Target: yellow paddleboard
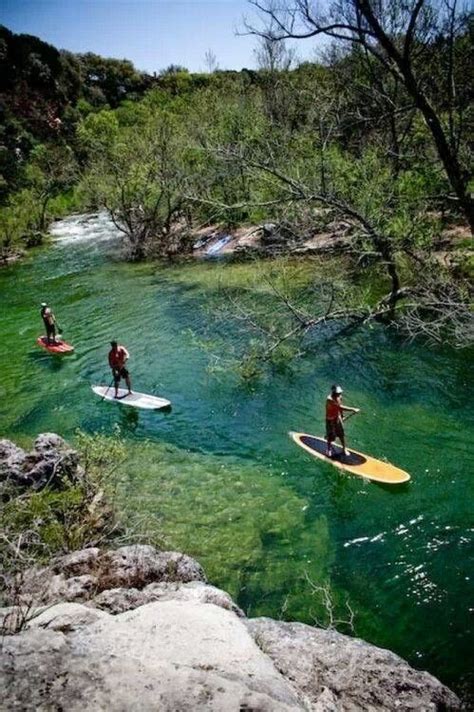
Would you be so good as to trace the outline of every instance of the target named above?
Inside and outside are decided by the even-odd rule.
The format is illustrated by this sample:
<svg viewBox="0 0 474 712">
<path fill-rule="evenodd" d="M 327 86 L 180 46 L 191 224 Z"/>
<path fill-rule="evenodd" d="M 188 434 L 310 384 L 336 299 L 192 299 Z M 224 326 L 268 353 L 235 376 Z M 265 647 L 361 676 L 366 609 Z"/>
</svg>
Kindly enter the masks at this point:
<svg viewBox="0 0 474 712">
<path fill-rule="evenodd" d="M 326 456 L 327 444 L 325 439 L 308 434 L 290 431 L 289 435 L 297 444 L 313 456 L 325 461 L 344 471 L 382 483 L 393 484 L 403 483 L 410 480 L 410 474 L 388 463 L 376 459 L 351 449 L 348 456 L 342 455 L 342 448 L 332 443 L 333 457 Z"/>
</svg>

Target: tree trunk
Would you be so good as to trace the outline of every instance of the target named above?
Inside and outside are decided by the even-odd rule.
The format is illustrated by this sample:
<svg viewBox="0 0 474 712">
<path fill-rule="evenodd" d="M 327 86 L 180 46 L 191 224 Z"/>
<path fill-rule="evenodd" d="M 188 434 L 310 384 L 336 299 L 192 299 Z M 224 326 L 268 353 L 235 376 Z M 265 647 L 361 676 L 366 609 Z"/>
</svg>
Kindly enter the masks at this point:
<svg viewBox="0 0 474 712">
<path fill-rule="evenodd" d="M 472 235 L 474 233 L 474 203 L 467 191 L 467 184 L 455 153 L 451 150 L 440 121 L 435 111 L 427 99 L 419 90 L 415 79 L 410 70 L 405 67 L 403 68 L 407 89 L 412 96 L 424 119 L 432 135 L 440 158 L 452 187 L 459 201 L 460 206 L 465 215 L 470 227 Z"/>
<path fill-rule="evenodd" d="M 474 204 L 467 192 L 467 181 L 464 176 L 455 151 L 451 149 L 440 120 L 438 116 L 418 84 L 412 70 L 411 60 L 409 54 L 401 54 L 391 38 L 385 33 L 368 0 L 356 0 L 356 4 L 365 18 L 386 54 L 403 79 L 405 88 L 412 97 L 416 106 L 421 113 L 433 138 L 439 157 L 442 162 L 448 178 L 471 229 L 471 233 L 474 234 Z M 416 21 L 416 16 L 412 14 L 412 20 Z"/>
<path fill-rule="evenodd" d="M 48 203 L 50 199 L 50 195 L 46 195 L 43 199 L 41 209 L 39 225 L 39 231 L 44 232 L 46 228 L 46 211 Z"/>
</svg>

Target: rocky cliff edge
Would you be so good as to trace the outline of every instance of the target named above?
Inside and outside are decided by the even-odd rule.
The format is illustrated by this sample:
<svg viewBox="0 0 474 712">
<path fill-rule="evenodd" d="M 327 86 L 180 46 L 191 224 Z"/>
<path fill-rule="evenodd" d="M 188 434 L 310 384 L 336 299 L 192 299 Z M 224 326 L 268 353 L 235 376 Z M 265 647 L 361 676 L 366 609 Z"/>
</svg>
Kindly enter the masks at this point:
<svg viewBox="0 0 474 712">
<path fill-rule="evenodd" d="M 165 712 L 184 710 L 253 711 L 313 710 L 319 712 L 378 712 L 393 710 L 460 710 L 459 699 L 430 674 L 415 670 L 395 654 L 341 634 L 296 623 L 279 622 L 264 618 L 248 619 L 225 592 L 207 584 L 201 566 L 191 558 L 176 552 L 159 552 L 149 546 L 126 546 L 110 552 L 91 547 L 56 559 L 47 567 L 30 569 L 23 574 L 18 596 L 19 606 L 0 610 L 2 637 L 0 676 L 4 710 L 106 710 L 110 712 L 130 710 L 159 710 Z"/>
</svg>

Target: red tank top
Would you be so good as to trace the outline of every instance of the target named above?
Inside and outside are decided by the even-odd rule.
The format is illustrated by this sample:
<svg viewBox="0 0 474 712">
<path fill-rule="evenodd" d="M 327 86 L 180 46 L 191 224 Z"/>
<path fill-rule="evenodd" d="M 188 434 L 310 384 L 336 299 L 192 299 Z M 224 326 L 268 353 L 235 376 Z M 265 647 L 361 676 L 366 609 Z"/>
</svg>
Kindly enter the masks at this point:
<svg viewBox="0 0 474 712">
<path fill-rule="evenodd" d="M 331 420 L 335 420 L 339 417 L 342 412 L 339 403 L 335 401 L 331 396 L 328 396 L 326 402 L 326 419 Z"/>
<path fill-rule="evenodd" d="M 111 368 L 123 368 L 126 358 L 126 354 L 122 346 L 118 346 L 117 350 L 111 350 L 109 353 L 109 364 Z"/>
</svg>

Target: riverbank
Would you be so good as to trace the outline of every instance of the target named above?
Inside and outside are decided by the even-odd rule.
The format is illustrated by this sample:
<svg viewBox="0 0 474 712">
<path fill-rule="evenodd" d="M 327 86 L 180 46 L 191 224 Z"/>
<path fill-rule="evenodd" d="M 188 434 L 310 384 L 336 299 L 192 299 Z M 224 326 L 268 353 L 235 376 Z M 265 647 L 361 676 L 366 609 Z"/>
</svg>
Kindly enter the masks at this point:
<svg viewBox="0 0 474 712">
<path fill-rule="evenodd" d="M 305 227 L 304 233 L 297 234 L 290 225 L 285 223 L 265 222 L 258 224 L 242 225 L 232 228 L 217 224 L 211 224 L 193 229 L 189 236 L 190 254 L 198 259 L 229 258 L 239 260 L 288 256 L 301 257 L 312 255 L 336 255 L 354 252 L 354 226 L 350 222 L 332 219 L 330 211 L 320 210 L 312 228 Z M 431 254 L 443 267 L 456 270 L 460 277 L 472 278 L 474 274 L 474 241 L 467 225 L 458 222 L 445 225 L 432 247 Z M 69 222 L 73 225 L 81 224 L 92 229 L 92 233 L 96 232 L 97 222 L 107 222 L 119 241 L 125 244 L 126 238 L 112 224 L 105 211 L 92 213 L 72 213 L 67 217 L 51 218 L 48 235 L 44 234 L 29 244 L 27 249 L 19 249 L 14 246 L 11 252 L 0 258 L 0 266 L 9 265 L 28 255 L 31 249 L 47 243 L 49 236 L 54 240 L 68 238 L 62 234 L 62 226 Z M 127 260 L 125 247 L 123 259 Z M 97 239 L 101 241 L 101 235 L 97 234 Z"/>
</svg>

